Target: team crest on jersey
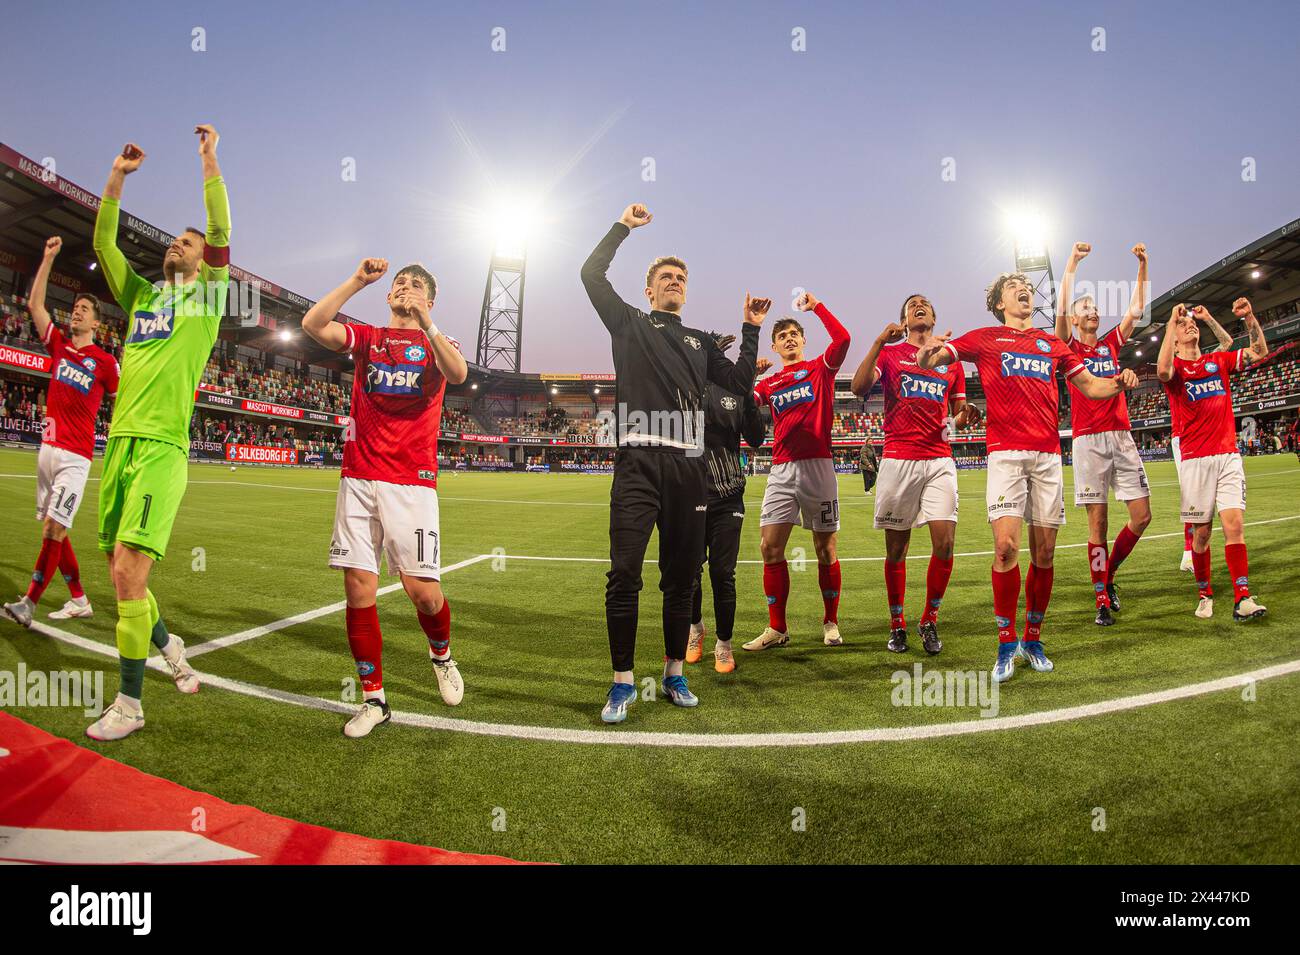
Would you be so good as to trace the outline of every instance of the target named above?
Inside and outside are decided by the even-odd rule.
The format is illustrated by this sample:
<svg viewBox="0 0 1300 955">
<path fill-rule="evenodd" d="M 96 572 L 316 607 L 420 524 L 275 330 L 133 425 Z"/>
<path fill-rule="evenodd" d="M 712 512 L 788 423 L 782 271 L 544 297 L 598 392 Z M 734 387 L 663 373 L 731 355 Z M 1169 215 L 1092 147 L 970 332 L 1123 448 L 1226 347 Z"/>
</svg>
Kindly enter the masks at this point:
<svg viewBox="0 0 1300 955">
<path fill-rule="evenodd" d="M 797 382 L 802 380 L 807 377 L 809 373 L 808 369 L 800 369 L 793 373 L 793 380 Z"/>
<path fill-rule="evenodd" d="M 157 313 L 145 310 L 137 310 L 134 314 L 135 322 L 126 344 L 135 344 L 153 340 L 170 339 L 173 329 L 174 310 L 169 307 L 159 309 Z"/>
<path fill-rule="evenodd" d="M 1049 353 L 1051 349 L 1050 343 L 1043 339 L 1038 339 L 1036 342 L 1036 346 L 1041 353 Z"/>
<path fill-rule="evenodd" d="M 916 398 L 932 400 L 941 403 L 945 401 L 948 385 L 946 379 L 916 374 L 904 373 L 899 376 L 900 396 L 904 398 Z"/>
<path fill-rule="evenodd" d="M 1051 381 L 1053 364 L 1051 359 L 1029 354 L 1003 351 L 1001 355 L 1001 366 L 1003 377 L 1026 377 L 1044 381 Z M 1047 345 L 1041 339 L 1039 345 Z"/>
<path fill-rule="evenodd" d="M 772 393 L 770 400 L 773 413 L 778 415 L 793 406 L 814 401 L 815 397 L 811 383 L 798 383 Z"/>
<path fill-rule="evenodd" d="M 1218 367 L 1217 363 L 1213 362 L 1207 362 L 1205 366 L 1205 370 L 1210 373 L 1215 373 L 1218 371 Z"/>
<path fill-rule="evenodd" d="M 941 375 L 946 375 L 948 372 L 948 365 L 944 364 L 936 367 L 935 370 L 937 372 Z"/>
<path fill-rule="evenodd" d="M 720 402 L 723 408 L 729 411 L 734 411 L 738 407 L 738 403 L 736 399 L 730 396 L 725 396 L 721 398 Z"/>
<path fill-rule="evenodd" d="M 695 350 L 699 350 L 701 346 L 700 340 L 693 336 L 684 336 L 684 341 Z"/>
<path fill-rule="evenodd" d="M 1110 355 L 1110 351 L 1109 346 L 1105 345 L 1100 345 L 1097 350 L 1097 354 L 1104 357 Z"/>
<path fill-rule="evenodd" d="M 391 364 L 370 362 L 367 367 L 365 389 L 368 393 L 380 395 L 411 396 L 421 395 L 423 389 L 423 378 L 425 366 L 413 364 Z"/>
<path fill-rule="evenodd" d="M 82 362 L 83 366 L 89 371 L 93 373 L 97 365 L 96 360 L 91 357 L 87 357 Z"/>
<path fill-rule="evenodd" d="M 405 349 L 404 356 L 408 362 L 423 362 L 425 355 L 425 349 L 419 345 L 411 345 Z"/>
<path fill-rule="evenodd" d="M 1204 378 L 1186 381 L 1185 388 L 1188 399 L 1194 402 L 1206 398 L 1221 396 L 1226 396 L 1226 391 L 1222 380 L 1218 375 Z"/>
<path fill-rule="evenodd" d="M 94 374 L 67 357 L 61 359 L 56 374 L 56 380 L 75 389 L 83 395 L 89 394 L 94 384 Z"/>
</svg>

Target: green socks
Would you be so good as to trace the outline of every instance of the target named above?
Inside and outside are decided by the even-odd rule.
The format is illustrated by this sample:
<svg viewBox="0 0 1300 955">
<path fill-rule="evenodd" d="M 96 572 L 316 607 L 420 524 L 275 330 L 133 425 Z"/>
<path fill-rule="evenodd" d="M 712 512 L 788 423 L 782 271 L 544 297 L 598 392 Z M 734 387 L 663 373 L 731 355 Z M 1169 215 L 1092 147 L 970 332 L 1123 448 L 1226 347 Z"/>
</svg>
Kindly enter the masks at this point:
<svg viewBox="0 0 1300 955">
<path fill-rule="evenodd" d="M 118 619 L 116 627 L 116 641 L 120 660 L 120 693 L 137 700 L 141 699 L 145 667 L 151 635 L 151 604 L 148 599 L 118 600 Z"/>
<path fill-rule="evenodd" d="M 161 651 L 169 643 L 170 635 L 161 618 L 157 602 L 151 590 L 147 590 L 146 595 L 152 627 L 151 638 L 152 644 Z"/>
</svg>

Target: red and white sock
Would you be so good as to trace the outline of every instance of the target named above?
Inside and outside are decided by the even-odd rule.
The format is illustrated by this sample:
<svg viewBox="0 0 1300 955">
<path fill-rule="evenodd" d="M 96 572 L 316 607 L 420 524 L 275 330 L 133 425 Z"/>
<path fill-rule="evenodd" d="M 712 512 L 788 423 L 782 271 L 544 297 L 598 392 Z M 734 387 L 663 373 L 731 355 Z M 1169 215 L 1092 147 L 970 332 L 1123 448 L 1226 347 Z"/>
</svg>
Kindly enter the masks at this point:
<svg viewBox="0 0 1300 955">
<path fill-rule="evenodd" d="M 841 586 L 841 565 L 837 559 L 834 563 L 828 565 L 818 564 L 819 587 L 823 596 L 824 606 L 824 623 L 831 622 L 837 622 L 837 616 Z"/>
<path fill-rule="evenodd" d="M 1113 583 L 1118 568 L 1132 551 L 1139 539 L 1140 535 L 1134 533 L 1129 525 L 1126 523 L 1117 537 L 1109 558 L 1108 583 Z"/>
<path fill-rule="evenodd" d="M 1019 564 L 1006 571 L 992 570 L 992 584 L 994 599 L 995 622 L 1000 643 L 1014 643 L 1017 639 L 1016 618 L 1021 588 L 1021 573 Z"/>
<path fill-rule="evenodd" d="M 906 585 L 906 560 L 895 562 L 887 560 L 884 563 L 884 572 L 891 629 L 902 629 L 906 628 L 904 604 Z"/>
<path fill-rule="evenodd" d="M 43 538 L 41 547 L 26 595 L 27 599 L 33 604 L 37 604 L 51 581 L 58 567 L 62 549 L 62 542 L 47 538 Z"/>
<path fill-rule="evenodd" d="M 926 603 L 920 622 L 936 623 L 940 606 L 951 576 L 954 562 L 952 558 L 944 560 L 932 555 L 927 570 Z"/>
<path fill-rule="evenodd" d="M 382 637 L 376 605 L 363 608 L 346 607 L 346 626 L 349 645 L 363 689 L 364 699 L 384 699 L 382 675 Z"/>
<path fill-rule="evenodd" d="M 787 633 L 786 608 L 790 586 L 788 564 L 785 560 L 777 563 L 765 563 L 763 569 L 763 583 L 769 611 L 769 627 L 781 633 Z"/>
<path fill-rule="evenodd" d="M 1096 543 L 1089 541 L 1088 546 L 1088 554 L 1091 578 L 1094 590 L 1096 608 L 1108 605 L 1105 586 L 1109 579 L 1108 574 L 1109 558 L 1105 542 Z"/>
<path fill-rule="evenodd" d="M 427 637 L 431 659 L 441 662 L 448 660 L 451 655 L 449 646 L 450 636 L 450 606 L 446 599 L 437 614 L 429 615 L 417 610 L 417 617 L 422 628 Z"/>
<path fill-rule="evenodd" d="M 1225 558 L 1234 592 L 1234 603 L 1250 595 L 1248 575 L 1249 574 L 1247 548 L 1244 543 L 1225 544 Z"/>
<path fill-rule="evenodd" d="M 1054 576 L 1054 567 L 1039 567 L 1031 562 L 1025 581 L 1026 603 L 1026 623 L 1023 640 L 1030 641 L 1040 641 L 1042 628 L 1052 591 Z"/>
<path fill-rule="evenodd" d="M 1199 596 L 1204 597 L 1213 597 L 1213 590 L 1211 580 L 1211 557 L 1208 548 L 1203 552 L 1199 553 L 1195 551 L 1192 552 L 1194 575 L 1196 579 Z"/>
<path fill-rule="evenodd" d="M 72 599 L 82 599 L 85 595 L 79 579 L 79 565 L 70 538 L 65 538 L 63 542 L 59 564 L 59 570 L 66 582 Z"/>
</svg>

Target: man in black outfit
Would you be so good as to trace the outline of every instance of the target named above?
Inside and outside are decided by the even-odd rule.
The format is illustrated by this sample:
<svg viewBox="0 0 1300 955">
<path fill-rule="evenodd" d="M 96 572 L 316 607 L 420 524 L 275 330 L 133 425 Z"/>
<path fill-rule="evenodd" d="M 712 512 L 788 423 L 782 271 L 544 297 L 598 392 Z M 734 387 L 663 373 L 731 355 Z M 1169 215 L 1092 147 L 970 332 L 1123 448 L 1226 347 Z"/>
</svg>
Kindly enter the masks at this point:
<svg viewBox="0 0 1300 955">
<path fill-rule="evenodd" d="M 707 381 L 742 395 L 752 388 L 759 330 L 771 301 L 746 298 L 739 360 L 729 362 L 707 333 L 683 326 L 679 315 L 686 299 L 687 270 L 684 262 L 671 256 L 654 260 L 648 271 L 644 293 L 650 306 L 649 314 L 621 300 L 605 276 L 616 250 L 632 229 L 647 225 L 653 217 L 642 204 L 629 206 L 585 262 L 581 275 L 587 294 L 611 336 L 616 382 L 615 414 L 617 446 L 610 515 L 611 564 L 606 591 L 606 613 L 614 680 L 601 716 L 606 723 L 622 722 L 636 693 L 633 666 L 642 566 L 651 531 L 658 526 L 665 655 L 663 692 L 674 705 L 692 707 L 698 704 L 682 673 L 690 622 L 694 577 L 703 560 L 707 481 L 704 459 L 704 392 Z"/>
<path fill-rule="evenodd" d="M 740 450 L 742 436 L 751 449 L 761 449 L 766 436 L 766 425 L 751 388 L 742 395 L 734 395 L 710 384 L 706 387 L 705 408 L 705 458 L 708 477 L 708 497 L 705 526 L 706 551 L 713 598 L 715 622 L 715 671 L 730 674 L 736 667 L 731 645 L 736 607 L 735 572 L 745 511 L 744 496 L 746 481 Z M 705 629 L 703 622 L 702 572 L 697 570 L 693 591 L 691 624 L 685 660 L 689 665 L 702 660 Z M 734 340 L 734 336 L 711 333 L 720 350 L 725 352 Z M 755 372 L 760 375 L 772 366 L 770 359 L 759 359 Z"/>
</svg>

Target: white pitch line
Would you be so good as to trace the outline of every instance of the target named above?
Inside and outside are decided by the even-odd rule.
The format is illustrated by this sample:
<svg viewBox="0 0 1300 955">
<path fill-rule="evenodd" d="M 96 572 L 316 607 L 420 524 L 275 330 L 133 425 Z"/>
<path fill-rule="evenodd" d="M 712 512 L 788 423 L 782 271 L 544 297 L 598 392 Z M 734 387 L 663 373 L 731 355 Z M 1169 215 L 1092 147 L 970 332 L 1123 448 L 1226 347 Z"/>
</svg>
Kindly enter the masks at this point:
<svg viewBox="0 0 1300 955">
<path fill-rule="evenodd" d="M 1300 660 L 1295 660 L 1195 684 L 1087 704 L 1014 716 L 917 726 L 828 731 L 723 734 L 661 733 L 617 729 L 591 730 L 490 723 L 395 711 L 390 715 L 392 723 L 424 729 L 560 743 L 687 748 L 740 748 L 816 746 L 913 741 L 1039 726 L 1121 712 L 1231 689 L 1300 671 Z M 353 714 L 355 705 L 265 687 L 200 672 L 202 684 L 259 699 L 345 715 Z M 31 629 L 74 646 L 108 657 L 117 657 L 115 648 L 34 620 Z M 152 669 L 166 670 L 161 656 L 152 656 L 148 664 Z M 638 707 L 652 705 L 639 700 Z"/>
<path fill-rule="evenodd" d="M 206 641 L 186 650 L 189 658 L 258 638 L 267 634 L 343 610 L 346 606 L 346 601 L 340 601 L 230 635 Z M 446 574 L 489 558 L 493 555 L 478 555 L 440 569 L 442 574 Z M 402 589 L 401 581 L 378 588 L 377 597 Z"/>
</svg>

